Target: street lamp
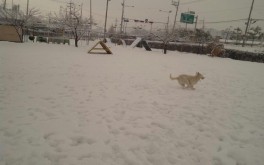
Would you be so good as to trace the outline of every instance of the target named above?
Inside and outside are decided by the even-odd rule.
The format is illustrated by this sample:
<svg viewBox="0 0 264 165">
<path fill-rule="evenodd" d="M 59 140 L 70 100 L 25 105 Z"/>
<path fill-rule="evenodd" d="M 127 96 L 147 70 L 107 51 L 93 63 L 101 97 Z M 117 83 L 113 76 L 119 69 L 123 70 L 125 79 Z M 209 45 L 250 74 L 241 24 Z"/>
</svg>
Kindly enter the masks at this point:
<svg viewBox="0 0 264 165">
<path fill-rule="evenodd" d="M 107 1 L 106 6 L 106 10 L 105 19 L 104 32 L 104 42 L 106 42 L 106 27 L 107 21 L 108 7 L 108 2 L 111 0 L 105 0 Z"/>
<path fill-rule="evenodd" d="M 169 19 L 170 13 L 173 11 L 169 10 L 171 11 L 158 10 L 161 12 L 169 13 L 168 14 L 167 25 L 166 29 L 168 33 L 169 25 Z"/>
</svg>

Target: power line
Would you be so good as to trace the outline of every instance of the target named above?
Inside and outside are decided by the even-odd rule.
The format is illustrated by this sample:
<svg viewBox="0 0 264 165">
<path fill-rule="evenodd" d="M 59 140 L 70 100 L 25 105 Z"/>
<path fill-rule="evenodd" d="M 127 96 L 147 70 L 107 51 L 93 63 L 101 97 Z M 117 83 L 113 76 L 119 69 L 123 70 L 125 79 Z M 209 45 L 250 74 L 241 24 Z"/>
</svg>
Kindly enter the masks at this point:
<svg viewBox="0 0 264 165">
<path fill-rule="evenodd" d="M 217 10 L 205 11 L 199 11 L 199 13 L 211 13 L 222 12 L 231 11 L 244 9 L 248 9 L 248 7 L 242 7 L 240 8 L 226 9 L 221 10 Z"/>
<path fill-rule="evenodd" d="M 226 23 L 235 22 L 246 21 L 247 19 L 248 18 L 244 18 L 242 19 L 237 19 L 229 20 L 217 21 L 213 21 L 203 22 L 209 24 Z M 264 21 L 264 19 L 254 19 L 252 20 L 259 21 Z"/>
<path fill-rule="evenodd" d="M 181 5 L 185 5 L 189 4 L 198 3 L 203 1 L 207 1 L 205 0 L 192 0 L 194 1 L 186 2 L 181 3 Z"/>
<path fill-rule="evenodd" d="M 210 24 L 219 23 L 223 23 L 236 22 L 248 20 L 245 18 L 243 19 L 237 19 L 231 20 L 217 21 L 206 22 L 204 23 Z"/>
</svg>

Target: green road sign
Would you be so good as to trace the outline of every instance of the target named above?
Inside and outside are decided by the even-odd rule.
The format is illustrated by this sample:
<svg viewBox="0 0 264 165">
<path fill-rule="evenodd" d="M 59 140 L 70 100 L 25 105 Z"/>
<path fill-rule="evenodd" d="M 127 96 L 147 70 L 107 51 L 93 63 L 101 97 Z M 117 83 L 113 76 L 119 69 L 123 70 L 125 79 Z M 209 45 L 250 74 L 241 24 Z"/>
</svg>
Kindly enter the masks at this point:
<svg viewBox="0 0 264 165">
<path fill-rule="evenodd" d="M 180 22 L 184 23 L 193 24 L 194 22 L 194 15 L 189 13 L 181 13 L 181 17 Z"/>
</svg>

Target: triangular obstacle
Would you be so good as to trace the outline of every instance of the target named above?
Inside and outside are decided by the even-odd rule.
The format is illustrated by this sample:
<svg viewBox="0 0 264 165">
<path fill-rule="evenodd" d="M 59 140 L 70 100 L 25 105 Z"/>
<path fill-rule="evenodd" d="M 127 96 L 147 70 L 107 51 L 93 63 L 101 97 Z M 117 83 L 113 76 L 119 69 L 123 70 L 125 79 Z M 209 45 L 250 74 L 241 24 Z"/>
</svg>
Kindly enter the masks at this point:
<svg viewBox="0 0 264 165">
<path fill-rule="evenodd" d="M 146 41 L 141 38 L 136 38 L 136 40 L 129 46 L 133 48 L 136 47 L 142 47 L 142 46 L 148 51 L 152 51 L 150 47 Z"/>
<path fill-rule="evenodd" d="M 103 41 L 100 41 L 96 43 L 88 52 L 90 54 L 113 54 L 111 51 L 106 45 Z M 98 46 L 100 43 L 101 47 L 102 48 L 97 48 L 97 44 Z M 103 49 L 103 53 L 102 51 Z"/>
<path fill-rule="evenodd" d="M 120 39 L 121 42 L 123 46 L 126 46 L 126 42 L 122 39 Z"/>
<path fill-rule="evenodd" d="M 142 40 L 141 43 L 146 50 L 148 51 L 152 51 L 150 47 L 146 41 L 144 40 Z"/>
<path fill-rule="evenodd" d="M 135 41 L 134 39 L 134 42 L 129 46 L 133 48 L 135 47 L 139 44 L 142 39 L 142 38 L 137 37 Z"/>
</svg>

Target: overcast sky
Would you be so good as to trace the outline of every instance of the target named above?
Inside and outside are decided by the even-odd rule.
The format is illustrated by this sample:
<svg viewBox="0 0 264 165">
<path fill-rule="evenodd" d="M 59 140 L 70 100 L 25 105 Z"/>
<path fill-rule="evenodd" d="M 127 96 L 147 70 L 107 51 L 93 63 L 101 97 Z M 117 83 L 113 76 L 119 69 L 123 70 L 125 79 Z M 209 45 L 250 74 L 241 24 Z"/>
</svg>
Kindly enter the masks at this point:
<svg viewBox="0 0 264 165">
<path fill-rule="evenodd" d="M 240 20 L 248 18 L 252 0 L 180 0 L 180 2 L 177 19 L 179 21 L 182 12 L 193 11 L 198 15 L 198 22 L 197 27 L 202 28 L 204 19 L 204 24 L 205 28 L 213 28 L 221 30 L 225 29 L 231 26 L 235 28 L 239 26 L 243 31 L 245 28 L 245 20 Z M 128 23 L 128 27 L 142 26 L 148 29 L 151 24 L 134 23 L 133 19 L 144 20 L 146 19 L 157 22 L 167 22 L 168 13 L 158 11 L 161 10 L 167 11 L 171 10 L 170 19 L 170 23 L 171 27 L 173 24 L 176 8 L 171 4 L 172 0 L 125 0 L 125 6 L 135 6 L 133 7 L 125 7 L 125 17 L 132 20 Z M 65 7 L 71 0 L 29 0 L 29 6 L 37 8 L 45 15 L 50 12 L 59 12 L 60 6 Z M 122 8 L 121 4 L 124 0 L 109 0 L 108 17 L 108 21 L 107 23 L 108 27 L 115 24 L 117 18 L 117 25 L 120 26 Z M 103 27 L 104 23 L 107 0 L 92 0 L 92 11 L 93 17 L 99 26 Z M 252 15 L 252 19 L 263 19 L 256 22 L 253 26 L 259 25 L 264 31 L 264 0 L 255 0 Z M 72 2 L 79 4 L 83 4 L 83 15 L 89 18 L 90 4 L 90 0 L 72 0 Z M 27 0 L 13 0 L 14 4 L 20 4 L 22 11 L 26 9 Z M 155 23 L 153 25 L 153 29 L 162 28 L 161 24 Z M 177 22 L 177 26 L 185 27 L 185 24 Z M 10 4 L 11 6 L 12 0 L 6 0 L 9 6 Z M 188 25 L 189 28 L 194 28 L 194 25 Z M 232 20 L 234 22 L 227 22 Z"/>
</svg>

